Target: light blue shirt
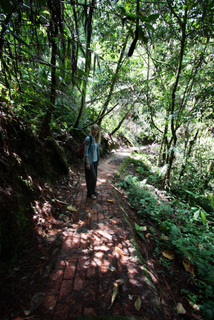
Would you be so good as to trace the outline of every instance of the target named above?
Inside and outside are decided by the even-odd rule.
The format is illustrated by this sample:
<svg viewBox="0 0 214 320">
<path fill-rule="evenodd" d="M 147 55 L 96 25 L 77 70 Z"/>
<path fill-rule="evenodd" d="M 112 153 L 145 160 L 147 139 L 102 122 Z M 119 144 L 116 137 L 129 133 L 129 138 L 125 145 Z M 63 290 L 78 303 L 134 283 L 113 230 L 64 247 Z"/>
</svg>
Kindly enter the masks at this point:
<svg viewBox="0 0 214 320">
<path fill-rule="evenodd" d="M 93 137 L 91 134 L 92 140 L 91 145 L 90 142 L 90 136 L 87 136 L 85 139 L 84 157 L 83 159 L 85 163 L 86 161 L 85 157 L 87 157 L 88 155 L 89 161 L 90 165 L 91 164 L 96 161 L 99 161 L 100 155 L 99 145 L 97 142 L 96 144 Z M 94 160 L 95 159 L 97 160 Z"/>
</svg>

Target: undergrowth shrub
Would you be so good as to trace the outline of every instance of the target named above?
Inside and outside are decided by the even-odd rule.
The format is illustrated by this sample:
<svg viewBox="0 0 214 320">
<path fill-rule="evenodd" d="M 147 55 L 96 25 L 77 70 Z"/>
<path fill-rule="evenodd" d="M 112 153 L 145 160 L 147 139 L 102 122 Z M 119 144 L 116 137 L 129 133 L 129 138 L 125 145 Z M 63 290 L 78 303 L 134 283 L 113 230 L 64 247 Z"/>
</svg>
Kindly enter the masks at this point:
<svg viewBox="0 0 214 320">
<path fill-rule="evenodd" d="M 137 175 L 127 175 L 126 178 L 121 178 L 119 182 L 119 187 L 125 190 L 128 196 L 128 200 L 132 208 L 136 210 L 142 221 L 149 217 L 156 225 L 161 232 L 169 236 L 169 245 L 174 252 L 179 256 L 189 261 L 194 267 L 194 273 L 192 277 L 197 291 L 196 295 L 188 291 L 188 298 L 193 302 L 198 304 L 204 312 L 205 319 L 213 319 L 214 315 L 214 255 L 213 218 L 214 212 L 206 212 L 198 206 L 192 206 L 186 201 L 173 198 L 172 195 L 156 188 L 159 184 L 161 180 L 161 176 L 157 170 L 152 179 L 149 177 L 153 175 L 145 163 L 131 159 L 129 163 L 130 168 L 136 165 L 136 171 Z M 159 194 L 165 192 L 165 200 L 160 200 Z M 171 202 L 166 200 L 171 198 Z"/>
</svg>

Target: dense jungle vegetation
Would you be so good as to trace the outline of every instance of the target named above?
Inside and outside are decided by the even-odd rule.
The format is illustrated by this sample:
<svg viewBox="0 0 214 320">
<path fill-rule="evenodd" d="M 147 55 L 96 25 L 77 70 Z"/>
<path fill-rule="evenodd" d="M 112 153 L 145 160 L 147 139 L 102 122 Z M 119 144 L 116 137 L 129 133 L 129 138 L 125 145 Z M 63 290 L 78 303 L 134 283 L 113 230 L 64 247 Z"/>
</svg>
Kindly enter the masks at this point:
<svg viewBox="0 0 214 320">
<path fill-rule="evenodd" d="M 168 260 L 161 259 L 170 272 L 170 260 L 174 254 L 180 257 L 194 284 L 194 291 L 184 292 L 194 307 L 201 308 L 205 319 L 214 319 L 214 173 L 214 91 L 213 87 L 214 67 L 214 0 L 115 1 L 23 0 L 1 1 L 0 58 L 0 132 L 0 242 L 1 272 L 19 258 L 22 251 L 33 236 L 34 197 L 40 193 L 40 183 L 48 183 L 63 175 L 68 175 L 70 167 L 78 169 L 78 150 L 92 123 L 97 122 L 102 127 L 102 154 L 118 146 L 121 139 L 126 140 L 128 144 L 140 148 L 128 162 L 127 176 L 119 179 L 116 184 L 127 193 L 130 205 L 136 209 L 142 221 L 142 226 L 136 225 L 137 230 L 142 237 L 144 220 L 148 215 L 162 233 L 163 238 L 157 241 L 157 255 L 163 248 L 163 240 L 167 250 Z M 161 191 L 167 201 L 154 201 L 155 190 Z M 154 146 L 148 154 L 143 147 L 148 144 Z"/>
</svg>

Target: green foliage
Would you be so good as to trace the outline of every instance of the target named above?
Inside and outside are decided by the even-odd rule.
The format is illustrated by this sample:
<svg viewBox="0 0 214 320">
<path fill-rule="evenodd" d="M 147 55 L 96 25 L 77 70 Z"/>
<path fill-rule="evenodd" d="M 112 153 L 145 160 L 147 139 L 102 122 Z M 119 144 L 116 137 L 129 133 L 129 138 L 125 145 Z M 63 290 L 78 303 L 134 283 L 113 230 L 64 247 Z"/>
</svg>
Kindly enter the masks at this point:
<svg viewBox="0 0 214 320">
<path fill-rule="evenodd" d="M 164 234 L 169 236 L 168 248 L 174 251 L 177 257 L 184 259 L 188 259 L 194 267 L 195 272 L 192 277 L 197 293 L 194 298 L 191 292 L 188 293 L 190 300 L 200 305 L 204 312 L 206 319 L 212 319 L 208 317 L 214 310 L 213 300 L 214 296 L 214 270 L 213 266 L 214 258 L 214 239 L 213 235 L 214 229 L 213 225 L 214 221 L 214 210 L 208 214 L 202 207 L 194 207 L 186 201 L 173 198 L 171 193 L 167 193 L 158 189 L 158 179 L 150 179 L 152 167 L 140 160 L 130 159 L 128 165 L 128 171 L 132 170 L 135 166 L 135 175 L 127 175 L 126 178 L 120 178 L 119 187 L 125 190 L 130 204 L 137 212 L 142 221 L 149 217 L 155 224 L 158 229 Z M 210 204 L 213 209 L 213 196 L 204 197 L 203 195 L 191 195 L 197 198 L 205 198 L 208 206 Z M 156 251 L 159 256 L 162 246 L 162 240 L 158 239 Z M 161 261 L 170 273 L 170 263 L 160 257 Z M 136 228 L 137 233 L 144 239 L 141 227 L 137 225 Z M 167 200 L 171 198 L 171 201 Z"/>
</svg>

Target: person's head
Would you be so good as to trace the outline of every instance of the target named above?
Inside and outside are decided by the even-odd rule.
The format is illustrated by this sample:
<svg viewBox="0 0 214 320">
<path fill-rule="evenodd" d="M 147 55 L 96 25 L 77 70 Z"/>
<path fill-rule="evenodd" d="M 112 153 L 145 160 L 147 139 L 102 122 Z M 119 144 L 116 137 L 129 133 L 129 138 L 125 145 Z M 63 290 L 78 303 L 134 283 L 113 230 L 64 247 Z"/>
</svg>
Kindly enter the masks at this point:
<svg viewBox="0 0 214 320">
<path fill-rule="evenodd" d="M 99 126 L 97 124 L 93 124 L 91 128 L 91 133 L 92 135 L 96 141 L 96 142 L 100 144 L 101 139 L 101 135 Z"/>
</svg>

